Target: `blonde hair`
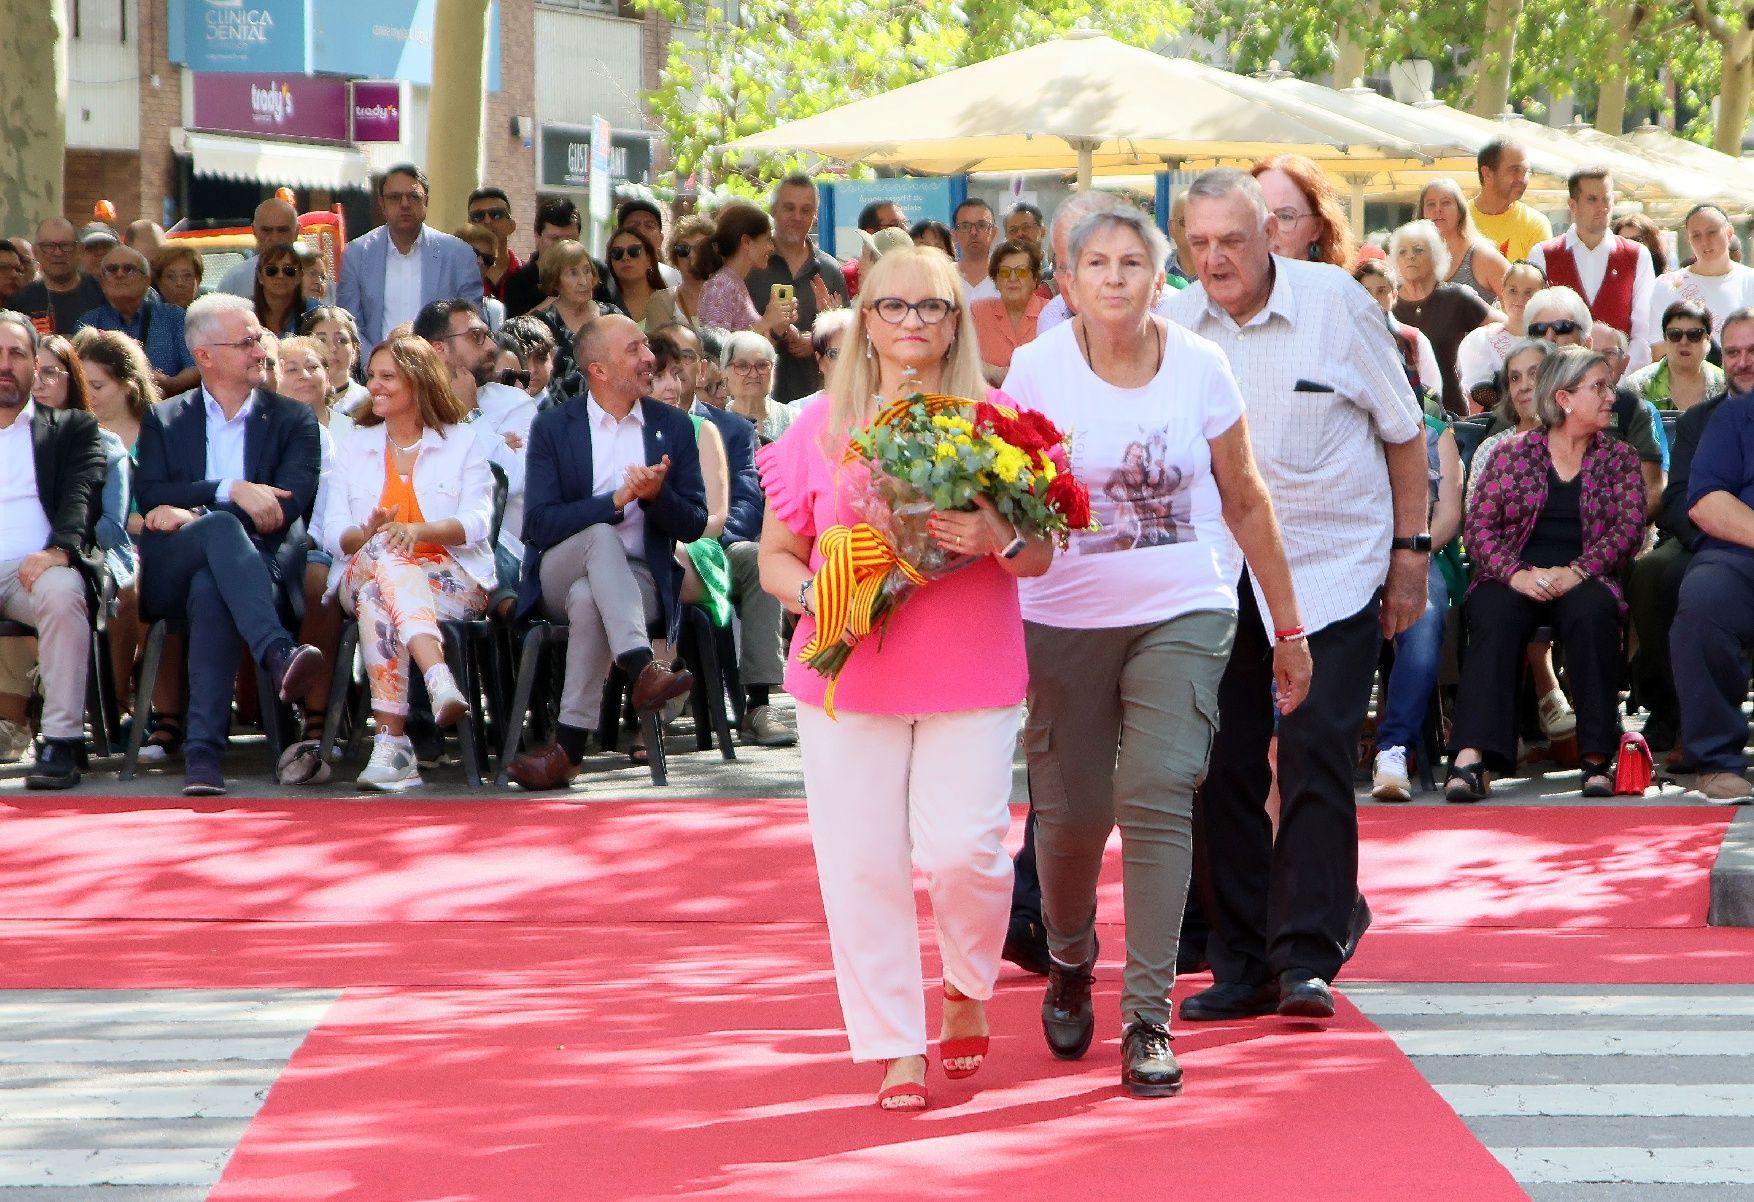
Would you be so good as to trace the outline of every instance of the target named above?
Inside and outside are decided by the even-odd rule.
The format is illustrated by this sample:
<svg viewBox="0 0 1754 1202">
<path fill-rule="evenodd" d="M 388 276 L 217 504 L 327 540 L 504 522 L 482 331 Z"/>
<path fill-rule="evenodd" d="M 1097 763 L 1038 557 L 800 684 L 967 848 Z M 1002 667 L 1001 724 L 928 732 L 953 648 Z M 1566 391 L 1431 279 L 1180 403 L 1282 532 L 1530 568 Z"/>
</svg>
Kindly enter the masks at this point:
<svg viewBox="0 0 1754 1202">
<path fill-rule="evenodd" d="M 835 368 L 826 385 L 830 407 L 826 435 L 829 440 L 839 440 L 868 423 L 877 408 L 874 398 L 879 378 L 879 363 L 867 329 L 872 303 L 885 295 L 898 277 L 910 272 L 924 275 L 938 294 L 954 301 L 954 336 L 945 357 L 937 392 L 978 401 L 987 396 L 975 330 L 959 274 L 949 257 L 934 247 L 914 246 L 897 248 L 876 261 L 861 281 L 858 314 L 846 332 Z"/>
</svg>

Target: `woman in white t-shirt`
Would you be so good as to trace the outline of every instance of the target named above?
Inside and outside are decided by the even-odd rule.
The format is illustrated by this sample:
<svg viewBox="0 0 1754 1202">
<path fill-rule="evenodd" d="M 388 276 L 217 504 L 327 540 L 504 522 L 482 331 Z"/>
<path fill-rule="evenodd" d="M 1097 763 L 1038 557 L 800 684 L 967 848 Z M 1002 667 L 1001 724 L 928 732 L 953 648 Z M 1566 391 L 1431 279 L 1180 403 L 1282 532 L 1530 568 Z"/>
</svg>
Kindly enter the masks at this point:
<svg viewBox="0 0 1754 1202">
<path fill-rule="evenodd" d="M 1651 347 L 1652 358 L 1660 358 L 1667 352 L 1667 342 L 1661 339 L 1663 313 L 1679 300 L 1705 307 L 1713 316 L 1711 333 L 1714 340 L 1721 335 L 1723 318 L 1734 311 L 1754 304 L 1754 269 L 1732 260 L 1729 247 L 1735 235 L 1730 221 L 1723 211 L 1711 203 L 1695 206 L 1684 221 L 1684 231 L 1695 260 L 1686 268 L 1657 277 L 1651 299 L 1651 327 L 1660 337 Z"/>
<path fill-rule="evenodd" d="M 1181 916 L 1190 875 L 1192 797 L 1204 774 L 1216 725 L 1218 684 L 1226 666 L 1237 620 L 1235 543 L 1246 555 L 1282 636 L 1274 655 L 1280 706 L 1289 712 L 1307 693 L 1311 662 L 1272 504 L 1253 462 L 1239 390 L 1219 349 L 1152 313 L 1169 245 L 1149 219 L 1128 207 L 1087 215 L 1071 231 L 1061 285 L 1071 290 L 1078 316 L 1017 350 L 1004 387 L 1014 399 L 1073 432 L 1071 466 L 1089 489 L 1098 529 L 1077 533 L 1046 575 L 1020 582 L 1030 673 L 1028 720 L 1025 735 L 1050 967 L 1042 1024 L 1051 1051 L 1064 1060 L 1082 1056 L 1092 1040 L 1096 886 L 1107 838 L 1118 821 L 1123 836 L 1127 958 L 1123 996 L 1123 1085 L 1137 1097 L 1179 1093 L 1182 1074 L 1169 1047 L 1170 1001 Z"/>
</svg>

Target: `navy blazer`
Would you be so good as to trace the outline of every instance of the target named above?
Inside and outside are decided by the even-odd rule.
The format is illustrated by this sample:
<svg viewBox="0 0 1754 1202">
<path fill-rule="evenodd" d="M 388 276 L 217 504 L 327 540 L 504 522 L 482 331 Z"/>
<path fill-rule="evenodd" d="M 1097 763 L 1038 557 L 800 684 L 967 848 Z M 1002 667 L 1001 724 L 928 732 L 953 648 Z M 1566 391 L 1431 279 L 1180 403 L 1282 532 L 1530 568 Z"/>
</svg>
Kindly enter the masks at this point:
<svg viewBox="0 0 1754 1202">
<path fill-rule="evenodd" d="M 142 515 L 163 504 L 186 509 L 221 509 L 235 514 L 260 550 L 273 552 L 313 503 L 321 468 L 320 428 L 313 411 L 301 403 L 258 387 L 254 394 L 255 405 L 245 433 L 245 480 L 285 488 L 291 495 L 281 500 L 285 521 L 275 532 L 258 533 L 248 515 L 235 504 L 216 502 L 217 481 L 206 478 L 206 411 L 200 387 L 151 407 L 143 419 L 139 436 L 136 490 Z M 155 541 L 169 536 L 145 530 L 140 541 L 143 558 Z"/>
<path fill-rule="evenodd" d="M 380 328 L 383 314 L 385 271 L 389 244 L 389 228 L 384 224 L 349 242 L 344 250 L 336 303 L 354 315 L 359 331 L 363 356 L 382 341 L 389 332 Z M 456 237 L 428 226 L 424 232 L 420 301 L 422 306 L 435 300 L 463 298 L 480 310 L 484 291 L 475 250 Z"/>
<path fill-rule="evenodd" d="M 724 544 L 759 541 L 765 509 L 765 498 L 755 460 L 758 439 L 754 424 L 749 419 L 697 400 L 688 412 L 710 422 L 717 428 L 724 443 L 729 471 L 730 509 L 720 541 Z"/>
<path fill-rule="evenodd" d="M 541 597 L 540 564 L 545 551 L 593 524 L 619 525 L 624 516 L 613 506 L 611 493 L 593 495 L 594 472 L 587 398 L 580 396 L 537 414 L 527 442 L 524 526 L 525 557 L 516 614 L 521 619 L 538 616 Z M 673 640 L 679 627 L 682 571 L 674 559 L 675 544 L 693 542 L 703 535 L 707 520 L 705 489 L 693 425 L 686 413 L 646 397 L 639 402 L 642 409 L 646 463 L 654 466 L 667 454 L 671 464 L 657 498 L 638 502 L 644 512 L 645 562 L 657 585 L 663 623 Z"/>
</svg>

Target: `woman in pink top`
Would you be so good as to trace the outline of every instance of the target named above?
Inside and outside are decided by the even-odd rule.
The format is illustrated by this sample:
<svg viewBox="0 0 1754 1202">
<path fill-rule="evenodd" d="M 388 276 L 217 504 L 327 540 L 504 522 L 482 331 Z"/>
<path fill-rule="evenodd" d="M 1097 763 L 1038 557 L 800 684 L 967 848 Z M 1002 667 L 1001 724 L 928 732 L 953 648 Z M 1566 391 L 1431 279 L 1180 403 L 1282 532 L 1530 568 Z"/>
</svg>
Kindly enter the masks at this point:
<svg viewBox="0 0 1754 1202">
<path fill-rule="evenodd" d="M 1042 574 L 1051 563 L 1052 544 L 1035 538 L 1016 549 L 1017 533 L 990 509 L 934 515 L 934 534 L 948 550 L 986 558 L 914 592 L 893 613 L 882 635 L 859 643 L 840 676 L 833 720 L 822 709 L 827 682 L 797 658 L 814 633 L 814 574 L 821 564 L 817 538 L 831 527 L 858 522 L 850 504 L 868 478 L 861 465 L 841 465 L 848 433 L 869 423 L 880 404 L 916 392 L 985 397 L 975 337 L 954 265 L 937 252 L 906 247 L 887 254 L 872 267 L 824 399 L 806 407 L 783 436 L 757 456 L 769 502 L 760 553 L 762 584 L 800 616 L 784 683 L 797 702 L 809 816 L 843 1013 L 854 1059 L 888 1063 L 877 1104 L 888 1110 L 918 1110 L 926 1106 L 926 1026 L 912 869 L 923 871 L 934 912 L 945 975 L 939 1056 L 947 1076 L 965 1077 L 979 1068 L 988 1045 L 984 1003 L 993 993 L 1010 911 L 1012 867 L 1001 843 L 1008 828 L 1011 766 L 1028 681 L 1016 577 Z"/>
<path fill-rule="evenodd" d="M 1000 296 L 973 301 L 970 310 L 978 337 L 984 372 L 988 381 L 996 387 L 1002 384 L 1015 349 L 1035 340 L 1039 317 L 1048 301 L 1035 292 L 1041 282 L 1042 260 L 1040 249 L 1035 243 L 1021 239 L 1008 239 L 995 247 L 990 256 L 989 269 Z"/>
</svg>

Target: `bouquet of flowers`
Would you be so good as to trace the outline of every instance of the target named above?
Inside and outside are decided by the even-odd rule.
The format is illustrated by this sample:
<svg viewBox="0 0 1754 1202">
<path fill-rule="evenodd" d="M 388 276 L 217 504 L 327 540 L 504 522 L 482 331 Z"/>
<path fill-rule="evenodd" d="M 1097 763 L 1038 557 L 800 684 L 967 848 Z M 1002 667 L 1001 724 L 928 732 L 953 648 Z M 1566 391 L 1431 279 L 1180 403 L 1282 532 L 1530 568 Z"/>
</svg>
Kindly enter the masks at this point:
<svg viewBox="0 0 1754 1202">
<path fill-rule="evenodd" d="M 917 394 L 899 399 L 882 408 L 869 426 L 851 435 L 844 462 L 868 467 L 870 483 L 852 501 L 860 522 L 823 531 L 819 543 L 825 561 L 816 578 L 817 630 L 800 654 L 803 662 L 831 680 L 825 707 L 832 717 L 834 684 L 859 640 L 876 631 L 910 591 L 979 561 L 947 552 L 930 534 L 927 520 L 935 510 L 970 510 L 981 495 L 1023 535 L 1050 535 L 1063 547 L 1073 530 L 1093 529 L 1088 491 L 1070 472 L 1066 435 L 1041 413 L 955 397 Z"/>
</svg>

